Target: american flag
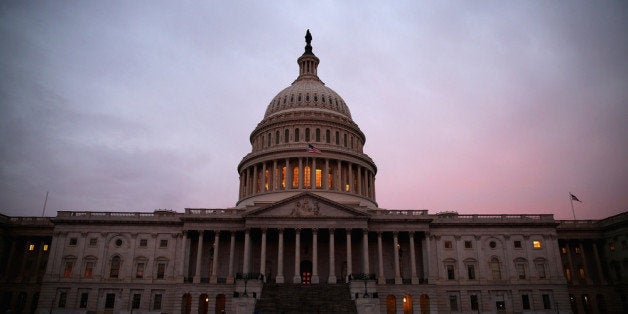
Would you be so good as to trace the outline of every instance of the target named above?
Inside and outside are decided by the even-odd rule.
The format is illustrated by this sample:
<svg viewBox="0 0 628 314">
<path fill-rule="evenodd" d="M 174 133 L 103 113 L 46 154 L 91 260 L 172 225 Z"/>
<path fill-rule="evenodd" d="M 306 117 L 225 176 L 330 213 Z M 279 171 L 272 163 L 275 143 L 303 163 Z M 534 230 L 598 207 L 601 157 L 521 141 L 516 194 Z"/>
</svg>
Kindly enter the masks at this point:
<svg viewBox="0 0 628 314">
<path fill-rule="evenodd" d="M 581 202 L 576 196 L 570 193 L 571 200 L 575 200 L 576 201 Z"/>
<path fill-rule="evenodd" d="M 308 145 L 306 150 L 308 153 L 321 154 L 322 154 L 321 150 L 313 146 L 313 145 L 309 143 L 306 145 Z"/>
</svg>

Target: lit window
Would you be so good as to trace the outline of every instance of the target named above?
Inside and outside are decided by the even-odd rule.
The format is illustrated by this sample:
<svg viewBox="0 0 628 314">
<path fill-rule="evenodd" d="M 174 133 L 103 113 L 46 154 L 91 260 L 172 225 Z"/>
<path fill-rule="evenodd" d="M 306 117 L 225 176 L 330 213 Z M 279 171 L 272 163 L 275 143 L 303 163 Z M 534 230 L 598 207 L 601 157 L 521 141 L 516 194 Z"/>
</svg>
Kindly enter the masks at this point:
<svg viewBox="0 0 628 314">
<path fill-rule="evenodd" d="M 540 249 L 542 246 L 542 244 L 540 240 L 534 240 L 533 243 L 533 248 L 538 249 Z"/>
<path fill-rule="evenodd" d="M 285 189 L 286 187 L 286 167 L 282 167 L 281 172 L 281 187 Z"/>
<path fill-rule="evenodd" d="M 308 188 L 310 187 L 311 177 L 310 167 L 309 166 L 305 166 L 307 167 L 304 167 L 304 182 L 303 186 L 306 188 Z"/>
<path fill-rule="evenodd" d="M 565 253 L 566 255 L 567 251 L 566 247 L 561 247 L 561 251 L 564 255 Z"/>
<path fill-rule="evenodd" d="M 29 244 L 28 250 L 30 251 L 34 251 L 35 249 L 35 245 L 33 244 Z"/>
<path fill-rule="evenodd" d="M 73 262 L 71 261 L 66 261 L 65 266 L 64 273 L 64 277 L 66 278 L 70 278 L 72 274 Z"/>
<path fill-rule="evenodd" d="M 345 190 L 348 191 L 350 190 L 350 185 L 348 184 L 346 184 Z"/>
<path fill-rule="evenodd" d="M 293 172 L 292 183 L 292 187 L 295 189 L 299 187 L 299 169 L 298 167 L 294 167 Z"/>
<path fill-rule="evenodd" d="M 322 170 L 320 169 L 316 169 L 316 188 L 321 188 L 322 186 Z"/>
<path fill-rule="evenodd" d="M 49 245 L 48 244 L 44 244 L 43 249 L 44 251 L 48 251 L 49 247 Z"/>
<path fill-rule="evenodd" d="M 615 246 L 613 242 L 611 242 L 610 244 L 609 242 L 609 247 L 610 251 L 615 251 Z"/>
<path fill-rule="evenodd" d="M 580 247 L 575 247 L 575 252 L 576 254 L 580 254 L 581 250 L 580 252 Z"/>
<path fill-rule="evenodd" d="M 571 273 L 570 269 L 565 266 L 565 276 L 568 281 L 571 281 Z"/>
<path fill-rule="evenodd" d="M 581 266 L 580 266 L 578 271 L 579 273 L 579 275 L 581 279 L 585 279 L 585 271 L 583 267 Z"/>
</svg>

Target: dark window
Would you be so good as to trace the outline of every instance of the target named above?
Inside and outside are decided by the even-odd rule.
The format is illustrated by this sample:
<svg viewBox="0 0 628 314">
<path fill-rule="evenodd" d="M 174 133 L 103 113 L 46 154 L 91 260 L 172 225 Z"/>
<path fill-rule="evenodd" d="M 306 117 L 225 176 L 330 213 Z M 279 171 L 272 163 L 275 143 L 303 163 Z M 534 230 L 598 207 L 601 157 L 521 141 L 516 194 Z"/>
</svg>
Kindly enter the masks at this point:
<svg viewBox="0 0 628 314">
<path fill-rule="evenodd" d="M 470 280 L 474 280 L 475 278 L 475 272 L 474 265 L 467 265 L 468 279 Z"/>
<path fill-rule="evenodd" d="M 448 280 L 454 280 L 455 278 L 454 266 L 452 265 L 447 265 L 446 267 Z"/>
<path fill-rule="evenodd" d="M 108 309 L 113 309 L 115 305 L 115 294 L 113 293 L 107 293 L 106 295 L 105 304 L 105 308 Z"/>
<path fill-rule="evenodd" d="M 496 301 L 496 310 L 499 311 L 505 311 L 505 301 Z"/>
<path fill-rule="evenodd" d="M 267 135 L 268 148 L 269 147 L 270 147 L 272 143 L 271 139 L 271 135 L 270 131 Z"/>
<path fill-rule="evenodd" d="M 336 145 L 341 145 L 339 144 L 340 138 L 339 133 L 340 132 L 336 131 L 335 136 L 336 141 Z"/>
<path fill-rule="evenodd" d="M 305 141 L 308 142 L 310 141 L 310 130 L 311 129 L 307 128 L 305 130 Z"/>
<path fill-rule="evenodd" d="M 294 97 L 292 93 L 291 95 L 290 102 L 293 102 L 294 101 Z"/>
<path fill-rule="evenodd" d="M 119 247 L 120 246 L 124 243 L 123 242 L 121 239 L 117 239 L 115 242 L 115 245 Z"/>
<path fill-rule="evenodd" d="M 353 135 L 350 140 L 350 148 L 353 149 L 354 144 L 354 140 Z"/>
<path fill-rule="evenodd" d="M 298 102 L 301 102 L 302 98 L 300 93 L 298 96 Z"/>
<path fill-rule="evenodd" d="M 309 102 L 310 100 L 309 94 L 310 93 L 306 94 L 306 101 Z"/>
<path fill-rule="evenodd" d="M 298 128 L 296 129 L 295 130 L 295 142 L 299 142 L 300 140 L 300 132 Z"/>
<path fill-rule="evenodd" d="M 69 278 L 72 276 L 73 262 L 71 261 L 66 261 L 65 266 L 64 272 L 64 276 L 65 278 Z"/>
<path fill-rule="evenodd" d="M 489 243 L 489 247 L 494 249 L 496 246 L 496 242 L 494 241 L 490 241 Z"/>
<path fill-rule="evenodd" d="M 165 274 L 165 268 L 166 264 L 164 263 L 158 263 L 157 272 L 157 279 L 163 279 Z"/>
<path fill-rule="evenodd" d="M 90 238 L 89 243 L 90 246 L 96 246 L 97 244 L 97 238 Z"/>
<path fill-rule="evenodd" d="M 147 239 L 140 239 L 140 247 L 146 247 L 147 245 Z"/>
<path fill-rule="evenodd" d="M 326 130 L 326 140 L 325 138 L 326 143 L 330 143 L 330 130 Z"/>
<path fill-rule="evenodd" d="M 455 295 L 451 295 L 449 296 L 450 310 L 453 311 L 458 311 L 458 303 L 457 296 Z"/>
<path fill-rule="evenodd" d="M 447 249 L 451 249 L 453 246 L 452 241 L 445 241 L 444 243 L 444 247 Z"/>
<path fill-rule="evenodd" d="M 72 246 L 77 245 L 77 238 L 70 238 L 69 242 L 69 246 L 70 245 Z"/>
<path fill-rule="evenodd" d="M 477 295 L 470 295 L 471 310 L 474 311 L 479 311 L 479 300 Z"/>
<path fill-rule="evenodd" d="M 154 295 L 153 306 L 153 310 L 160 310 L 162 306 L 162 294 L 156 294 Z"/>
<path fill-rule="evenodd" d="M 514 247 L 517 248 L 522 248 L 522 242 L 517 240 L 518 241 L 514 241 Z"/>
<path fill-rule="evenodd" d="M 320 129 L 317 128 L 316 131 L 316 142 L 320 142 L 320 136 L 321 134 Z"/>
<path fill-rule="evenodd" d="M 94 263 L 94 261 L 86 261 L 85 266 L 85 268 L 84 277 L 89 278 L 91 278 L 93 273 Z"/>
<path fill-rule="evenodd" d="M 277 130 L 275 133 L 275 143 L 277 146 L 280 142 L 280 132 Z"/>
<path fill-rule="evenodd" d="M 141 262 L 139 263 L 137 263 L 136 276 L 136 278 L 143 278 L 144 276 L 145 263 Z"/>
<path fill-rule="evenodd" d="M 141 298 L 141 294 L 133 294 L 132 305 L 132 309 L 138 309 L 140 308 Z"/>
<path fill-rule="evenodd" d="M 345 132 L 344 137 L 344 141 L 343 139 L 344 145 L 344 147 L 347 147 L 347 135 Z"/>
<path fill-rule="evenodd" d="M 289 131 L 287 128 L 284 133 L 284 143 L 288 143 L 289 139 Z"/>
<path fill-rule="evenodd" d="M 160 241 L 160 247 L 163 248 L 167 247 L 168 245 L 168 240 L 163 239 L 161 240 Z"/>
<path fill-rule="evenodd" d="M 542 297 L 544 309 L 551 309 L 551 305 L 550 296 L 549 294 L 543 294 Z"/>
<path fill-rule="evenodd" d="M 464 244 L 465 248 L 469 249 L 472 248 L 472 242 L 470 241 L 464 241 Z"/>
<path fill-rule="evenodd" d="M 524 310 L 529 310 L 530 308 L 530 303 L 529 296 L 526 294 L 525 294 L 521 296 L 522 298 L 522 306 Z"/>
<path fill-rule="evenodd" d="M 60 308 L 64 308 L 66 307 L 67 297 L 67 292 L 65 291 L 61 291 L 59 295 L 58 306 Z"/>
<path fill-rule="evenodd" d="M 81 308 L 85 308 L 87 307 L 88 299 L 89 294 L 86 292 L 85 292 L 81 293 L 81 294 L 79 306 Z"/>
</svg>

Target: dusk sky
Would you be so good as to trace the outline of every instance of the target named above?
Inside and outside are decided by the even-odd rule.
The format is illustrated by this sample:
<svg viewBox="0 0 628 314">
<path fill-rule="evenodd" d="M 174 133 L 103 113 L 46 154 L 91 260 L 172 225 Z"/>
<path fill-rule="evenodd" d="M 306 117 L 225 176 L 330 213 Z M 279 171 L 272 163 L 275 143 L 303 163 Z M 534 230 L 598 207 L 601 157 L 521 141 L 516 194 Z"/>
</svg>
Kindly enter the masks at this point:
<svg viewBox="0 0 628 314">
<path fill-rule="evenodd" d="M 238 194 L 237 164 L 251 149 L 249 134 L 261 119 L 270 100 L 298 76 L 297 58 L 303 53 L 305 29 L 311 30 L 313 51 L 320 58 L 319 77 L 343 98 L 367 139 L 364 150 L 378 165 L 376 184 L 378 205 L 387 209 L 428 209 L 430 213 L 453 211 L 468 214 L 554 214 L 557 219 L 573 219 L 569 191 L 583 201 L 574 203 L 577 219 L 599 219 L 628 210 L 628 1 L 377 1 L 1 1 L 0 6 L 0 213 L 13 216 L 41 216 L 46 191 L 50 191 L 45 216 L 54 216 L 58 210 L 123 211 L 151 211 L 155 209 L 220 208 L 235 206 Z"/>
</svg>

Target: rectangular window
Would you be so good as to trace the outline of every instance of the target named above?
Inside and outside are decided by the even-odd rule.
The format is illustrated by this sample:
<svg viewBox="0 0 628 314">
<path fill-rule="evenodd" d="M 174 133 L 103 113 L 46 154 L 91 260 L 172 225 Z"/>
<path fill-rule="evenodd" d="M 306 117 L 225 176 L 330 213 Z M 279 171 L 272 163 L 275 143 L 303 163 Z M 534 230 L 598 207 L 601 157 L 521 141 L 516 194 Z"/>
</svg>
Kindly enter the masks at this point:
<svg viewBox="0 0 628 314">
<path fill-rule="evenodd" d="M 529 295 L 525 294 L 523 294 L 522 296 L 521 294 L 522 300 L 522 306 L 524 310 L 530 310 L 530 302 Z"/>
<path fill-rule="evenodd" d="M 567 251 L 566 247 L 561 247 L 561 252 L 562 254 L 566 254 L 567 252 Z"/>
<path fill-rule="evenodd" d="M 454 280 L 455 278 L 454 266 L 452 265 L 447 265 L 446 267 L 448 280 Z"/>
<path fill-rule="evenodd" d="M 609 249 L 611 252 L 615 251 L 615 246 L 613 242 L 612 242 L 610 243 L 609 244 Z"/>
<path fill-rule="evenodd" d="M 520 279 L 525 279 L 526 277 L 525 265 L 520 263 L 519 263 L 515 265 L 519 280 Z"/>
<path fill-rule="evenodd" d="M 551 305 L 550 296 L 549 294 L 542 294 L 542 297 L 544 309 L 551 309 Z"/>
<path fill-rule="evenodd" d="M 64 277 L 66 278 L 70 278 L 72 274 L 73 262 L 69 261 L 66 261 L 65 266 L 64 273 Z"/>
<path fill-rule="evenodd" d="M 538 275 L 538 277 L 542 279 L 546 278 L 546 274 L 545 265 L 544 263 L 536 263 L 536 268 Z"/>
<path fill-rule="evenodd" d="M 139 263 L 137 263 L 136 274 L 136 278 L 143 278 L 144 276 L 145 263 L 141 262 Z"/>
<path fill-rule="evenodd" d="M 496 310 L 499 311 L 505 311 L 505 301 L 496 301 Z"/>
<path fill-rule="evenodd" d="M 92 246 L 96 246 L 98 241 L 98 239 L 96 238 L 90 238 L 89 241 L 89 245 Z"/>
<path fill-rule="evenodd" d="M 472 247 L 472 242 L 470 241 L 464 241 L 464 247 L 467 249 L 471 249 Z"/>
<path fill-rule="evenodd" d="M 115 293 L 108 293 L 106 294 L 105 303 L 105 309 L 113 309 L 115 305 Z"/>
<path fill-rule="evenodd" d="M 46 251 L 48 251 L 49 245 L 48 244 L 44 244 L 43 246 L 43 250 Z"/>
<path fill-rule="evenodd" d="M 133 294 L 132 305 L 132 309 L 138 309 L 140 308 L 141 300 L 141 294 L 137 293 L 135 294 Z"/>
<path fill-rule="evenodd" d="M 583 279 L 585 279 L 586 275 L 585 277 L 585 271 L 583 267 L 581 265 L 578 270 L 580 278 Z"/>
<path fill-rule="evenodd" d="M 153 306 L 153 310 L 161 310 L 162 304 L 162 294 L 156 294 L 154 295 Z"/>
<path fill-rule="evenodd" d="M 542 248 L 542 244 L 540 240 L 534 240 L 533 243 L 533 248 L 536 249 L 540 249 Z"/>
<path fill-rule="evenodd" d="M 58 307 L 60 308 L 64 308 L 66 307 L 67 297 L 67 292 L 65 291 L 61 291 L 59 294 Z"/>
<path fill-rule="evenodd" d="M 29 244 L 28 249 L 30 251 L 34 251 L 35 249 L 35 245 L 33 244 Z"/>
<path fill-rule="evenodd" d="M 70 238 L 69 240 L 69 244 L 70 246 L 74 246 L 77 245 L 77 238 Z"/>
<path fill-rule="evenodd" d="M 580 254 L 581 252 L 580 247 L 576 246 L 574 249 L 574 250 L 576 254 Z"/>
<path fill-rule="evenodd" d="M 168 246 L 168 240 L 163 239 L 161 240 L 160 241 L 160 248 L 164 248 Z"/>
<path fill-rule="evenodd" d="M 166 264 L 164 263 L 158 263 L 157 268 L 157 279 L 163 279 L 165 274 L 165 268 Z"/>
<path fill-rule="evenodd" d="M 515 241 L 514 242 L 514 248 L 522 248 L 522 244 L 521 241 L 517 240 Z"/>
<path fill-rule="evenodd" d="M 449 296 L 450 310 L 453 311 L 457 311 L 459 310 L 458 305 L 457 295 L 451 295 Z"/>
<path fill-rule="evenodd" d="M 452 241 L 445 241 L 444 243 L 444 247 L 447 249 L 451 249 L 453 246 Z"/>
<path fill-rule="evenodd" d="M 140 243 L 139 246 L 142 247 L 147 247 L 147 239 L 140 239 Z"/>
<path fill-rule="evenodd" d="M 470 295 L 470 299 L 471 309 L 473 311 L 479 311 L 479 300 L 478 295 Z"/>
<path fill-rule="evenodd" d="M 79 307 L 81 308 L 85 308 L 87 307 L 88 299 L 89 294 L 87 292 L 83 292 L 82 294 L 81 292 Z"/>
<path fill-rule="evenodd" d="M 474 265 L 467 265 L 468 279 L 470 280 L 474 280 L 475 278 L 475 272 Z"/>
<path fill-rule="evenodd" d="M 84 276 L 86 278 L 91 278 L 93 273 L 94 263 L 93 261 L 88 261 L 85 263 L 85 267 Z"/>
</svg>

